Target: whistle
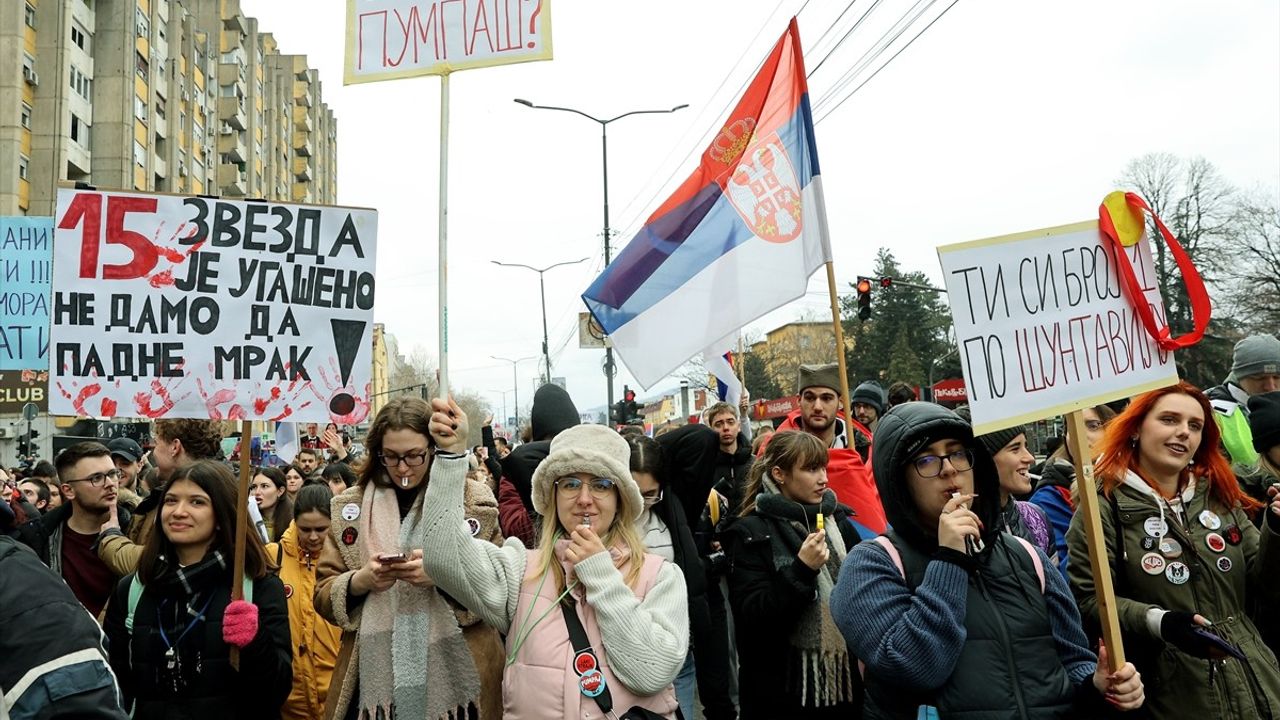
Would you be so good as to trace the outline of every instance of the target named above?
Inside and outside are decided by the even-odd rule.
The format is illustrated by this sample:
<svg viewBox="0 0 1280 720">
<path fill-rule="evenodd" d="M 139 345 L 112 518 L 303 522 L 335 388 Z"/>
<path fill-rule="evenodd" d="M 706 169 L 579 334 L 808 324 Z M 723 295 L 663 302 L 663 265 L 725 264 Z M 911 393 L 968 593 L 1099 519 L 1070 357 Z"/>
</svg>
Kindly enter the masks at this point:
<svg viewBox="0 0 1280 720">
<path fill-rule="evenodd" d="M 825 516 L 821 513 L 819 513 L 816 518 L 816 529 L 819 531 L 823 531 L 825 528 Z"/>
</svg>

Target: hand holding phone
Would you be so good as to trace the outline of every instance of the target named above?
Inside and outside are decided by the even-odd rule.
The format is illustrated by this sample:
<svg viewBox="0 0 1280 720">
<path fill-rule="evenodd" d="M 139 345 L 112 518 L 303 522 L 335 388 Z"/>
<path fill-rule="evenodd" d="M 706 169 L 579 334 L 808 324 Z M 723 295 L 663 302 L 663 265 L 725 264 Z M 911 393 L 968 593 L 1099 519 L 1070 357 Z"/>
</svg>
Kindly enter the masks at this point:
<svg viewBox="0 0 1280 720">
<path fill-rule="evenodd" d="M 384 565 L 391 565 L 405 562 L 407 559 L 407 555 L 402 552 L 400 553 L 386 553 L 378 555 L 377 558 L 378 562 Z"/>
</svg>

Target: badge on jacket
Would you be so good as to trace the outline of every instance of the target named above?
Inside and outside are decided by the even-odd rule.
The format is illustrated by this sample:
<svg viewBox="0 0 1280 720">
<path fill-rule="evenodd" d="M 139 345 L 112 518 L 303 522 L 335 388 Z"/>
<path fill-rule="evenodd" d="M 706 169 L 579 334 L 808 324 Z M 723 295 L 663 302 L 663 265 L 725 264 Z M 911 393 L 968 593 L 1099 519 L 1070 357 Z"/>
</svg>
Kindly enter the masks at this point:
<svg viewBox="0 0 1280 720">
<path fill-rule="evenodd" d="M 343 544 L 349 546 L 354 545 L 358 537 L 358 530 L 354 527 L 348 527 L 342 532 L 341 539 Z"/>
</svg>

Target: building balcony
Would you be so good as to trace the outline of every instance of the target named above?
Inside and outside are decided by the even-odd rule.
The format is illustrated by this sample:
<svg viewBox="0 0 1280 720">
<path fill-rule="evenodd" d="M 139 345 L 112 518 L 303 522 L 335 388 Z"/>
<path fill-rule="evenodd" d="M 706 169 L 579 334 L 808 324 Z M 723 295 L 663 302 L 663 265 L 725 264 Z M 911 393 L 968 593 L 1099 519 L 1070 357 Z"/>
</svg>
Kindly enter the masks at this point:
<svg viewBox="0 0 1280 720">
<path fill-rule="evenodd" d="M 246 181 L 245 174 L 238 165 L 230 163 L 221 163 L 218 168 L 217 180 L 222 195 L 244 196 L 246 192 Z"/>
<path fill-rule="evenodd" d="M 245 17 L 241 11 L 239 0 L 224 0 L 222 9 L 224 13 L 223 22 L 223 28 L 230 31 L 238 32 L 242 35 L 248 35 L 248 26 Z"/>
<path fill-rule="evenodd" d="M 294 133 L 293 148 L 298 155 L 309 158 L 312 154 L 312 146 L 310 133 L 302 132 Z"/>
<path fill-rule="evenodd" d="M 293 109 L 293 115 L 294 129 L 310 133 L 313 129 L 311 115 L 309 108 L 302 106 L 295 106 Z"/>
<path fill-rule="evenodd" d="M 244 96 L 246 92 L 245 85 L 241 72 L 244 65 L 241 63 L 235 63 L 223 62 L 218 64 L 218 85 L 223 87 L 235 85 L 239 96 Z"/>
<path fill-rule="evenodd" d="M 309 83 L 299 81 L 294 83 L 294 101 L 297 106 L 309 108 L 312 106 L 312 102 Z"/>
<path fill-rule="evenodd" d="M 293 167 L 293 173 L 296 179 L 301 182 L 308 182 L 312 180 L 312 167 L 308 158 L 299 156 L 294 158 L 292 165 Z"/>
<path fill-rule="evenodd" d="M 232 132 L 234 133 L 218 135 L 218 152 L 227 160 L 238 163 L 247 162 L 247 157 L 246 146 L 243 140 L 243 133 L 239 132 Z"/>
<path fill-rule="evenodd" d="M 290 197 L 292 202 L 305 203 L 311 201 L 311 182 L 296 182 L 291 184 L 291 192 Z"/>
<path fill-rule="evenodd" d="M 247 128 L 246 119 L 242 99 L 234 97 L 220 97 L 218 100 L 218 111 L 219 119 L 223 122 L 238 130 L 243 130 Z"/>
</svg>

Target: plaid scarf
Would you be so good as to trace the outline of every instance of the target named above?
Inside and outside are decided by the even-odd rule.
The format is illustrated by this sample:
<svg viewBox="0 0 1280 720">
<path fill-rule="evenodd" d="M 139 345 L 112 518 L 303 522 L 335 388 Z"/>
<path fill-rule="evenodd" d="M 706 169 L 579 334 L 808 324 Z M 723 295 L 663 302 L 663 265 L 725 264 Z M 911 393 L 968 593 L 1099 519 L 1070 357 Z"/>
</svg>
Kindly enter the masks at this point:
<svg viewBox="0 0 1280 720">
<path fill-rule="evenodd" d="M 172 597 L 181 598 L 187 605 L 186 613 L 190 617 L 196 617 L 200 612 L 207 591 L 215 587 L 228 584 L 230 571 L 226 558 L 221 550 L 212 550 L 206 554 L 201 561 L 186 567 L 177 567 L 171 572 L 164 572 L 147 586 L 161 597 Z"/>
<path fill-rule="evenodd" d="M 854 686 L 850 653 L 843 637 L 834 623 L 829 607 L 829 598 L 846 552 L 842 535 L 833 514 L 836 508 L 835 493 L 827 490 L 820 505 L 803 505 L 781 495 L 777 485 L 766 475 L 763 482 L 763 489 L 756 502 L 756 513 L 769 520 L 775 530 L 770 540 L 776 568 L 801 561 L 796 557 L 806 537 L 816 529 L 816 516 L 819 511 L 826 517 L 825 525 L 830 553 L 827 563 L 818 571 L 817 582 L 818 598 L 802 611 L 789 639 L 792 652 L 787 664 L 786 676 L 788 688 L 806 707 L 824 707 L 854 700 Z"/>
<path fill-rule="evenodd" d="M 471 652 L 452 609 L 434 586 L 419 588 L 405 582 L 396 582 L 389 590 L 370 593 L 364 602 L 358 635 L 360 720 L 396 717 L 433 720 L 443 718 L 458 720 L 466 717 L 465 707 L 478 704 L 480 681 Z M 371 483 L 362 495 L 359 525 L 361 563 L 384 553 L 410 553 L 421 546 L 425 529 L 421 527 L 424 492 L 419 492 L 409 513 L 402 522 L 395 490 Z"/>
</svg>

